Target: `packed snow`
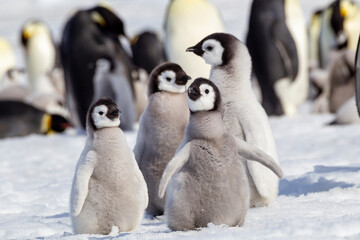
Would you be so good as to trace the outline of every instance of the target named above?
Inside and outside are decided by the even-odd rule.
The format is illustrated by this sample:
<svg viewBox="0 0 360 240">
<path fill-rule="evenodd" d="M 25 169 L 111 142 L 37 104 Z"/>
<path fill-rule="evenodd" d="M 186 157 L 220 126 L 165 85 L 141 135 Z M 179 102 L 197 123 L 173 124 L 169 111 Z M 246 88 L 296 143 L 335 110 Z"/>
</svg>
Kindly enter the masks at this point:
<svg viewBox="0 0 360 240">
<path fill-rule="evenodd" d="M 85 144 L 86 134 L 77 132 L 69 132 L 65 134 L 48 136 L 32 135 L 20 138 L 0 139 L 0 239 L 172 239 L 360 239 L 360 125 L 329 126 L 334 117 L 330 114 L 314 115 L 309 113 L 309 104 L 305 104 L 298 115 L 293 117 L 271 117 L 270 122 L 275 138 L 281 165 L 285 174 L 279 185 L 279 196 L 276 202 L 267 207 L 249 210 L 243 227 L 216 226 L 212 224 L 205 228 L 196 231 L 174 232 L 167 227 L 162 216 L 155 219 L 144 218 L 140 227 L 133 231 L 110 237 L 101 235 L 73 235 L 69 213 L 69 202 L 71 185 L 76 163 Z M 34 17 L 46 20 L 54 32 L 55 39 L 59 39 L 64 22 L 74 8 L 92 6 L 96 1 L 25 0 L 13 1 L 0 0 L 0 35 L 10 40 L 16 49 L 20 64 L 22 55 L 19 42 L 19 31 L 22 24 L 26 19 Z M 164 13 L 168 1 L 162 0 L 147 1 L 143 0 L 108 1 L 124 19 L 130 36 L 148 27 L 161 32 Z M 227 30 L 243 40 L 247 30 L 247 21 L 250 1 L 224 0 L 211 1 L 219 8 L 224 18 Z M 327 5 L 330 1 L 317 1 L 303 0 L 302 3 L 307 20 L 316 7 Z M 137 131 L 126 132 L 129 147 L 134 147 Z"/>
</svg>

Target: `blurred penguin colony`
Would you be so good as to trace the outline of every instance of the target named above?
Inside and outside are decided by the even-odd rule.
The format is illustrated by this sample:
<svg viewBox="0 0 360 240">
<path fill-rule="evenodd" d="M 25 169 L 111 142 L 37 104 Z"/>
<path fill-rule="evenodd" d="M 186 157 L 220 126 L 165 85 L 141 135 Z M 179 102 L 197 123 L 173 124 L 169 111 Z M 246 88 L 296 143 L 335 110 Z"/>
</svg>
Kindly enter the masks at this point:
<svg viewBox="0 0 360 240">
<path fill-rule="evenodd" d="M 43 133 L 60 132 L 71 126 L 85 129 L 86 115 L 89 106 L 96 99 L 107 96 L 115 100 L 122 112 L 121 119 L 121 129 L 132 130 L 146 106 L 148 98 L 147 94 L 148 76 L 154 67 L 166 61 L 176 62 L 194 79 L 198 77 L 209 78 L 210 68 L 201 58 L 185 52 L 186 48 L 196 43 L 209 34 L 217 32 L 226 32 L 220 12 L 210 3 L 205 1 L 177 1 L 170 2 L 165 15 L 163 35 L 149 30 L 132 37 L 126 35 L 124 21 L 108 6 L 99 6 L 75 11 L 64 25 L 61 42 L 55 43 L 45 20 L 27 20 L 22 27 L 19 37 L 25 60 L 25 68 L 20 69 L 17 64 L 13 48 L 6 39 L 0 38 L 0 108 L 6 110 L 8 114 L 0 114 L 0 137 L 21 136 L 33 133 Z M 246 43 L 252 59 L 252 87 L 268 115 L 295 115 L 300 104 L 307 100 L 311 100 L 313 113 L 334 113 L 336 117 L 334 123 L 345 124 L 359 122 L 355 105 L 355 55 L 360 29 L 360 8 L 354 2 L 347 0 L 338 0 L 314 12 L 307 26 L 298 0 L 254 0 L 251 7 Z"/>
</svg>

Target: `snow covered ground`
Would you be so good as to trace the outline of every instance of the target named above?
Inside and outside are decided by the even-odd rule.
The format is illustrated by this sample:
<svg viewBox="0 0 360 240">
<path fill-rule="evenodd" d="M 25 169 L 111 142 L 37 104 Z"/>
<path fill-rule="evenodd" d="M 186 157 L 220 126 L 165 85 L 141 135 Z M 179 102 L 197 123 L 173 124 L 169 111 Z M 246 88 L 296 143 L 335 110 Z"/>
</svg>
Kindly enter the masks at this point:
<svg viewBox="0 0 360 240">
<path fill-rule="evenodd" d="M 280 181 L 279 196 L 275 204 L 265 208 L 250 209 L 243 227 L 210 226 L 197 231 L 181 232 L 173 232 L 168 229 L 162 217 L 152 220 L 145 218 L 139 228 L 132 232 L 119 234 L 116 238 L 123 239 L 310 239 L 360 239 L 360 125 L 338 126 L 326 126 L 332 119 L 332 115 L 312 115 L 305 109 L 297 116 L 291 118 L 287 117 L 271 118 L 271 124 L 275 136 L 280 162 L 285 174 L 285 178 Z M 107 236 L 72 235 L 69 213 L 69 198 L 72 179 L 76 163 L 84 144 L 86 135 L 68 134 L 64 135 L 42 136 L 33 135 L 26 137 L 0 140 L 0 239 L 113 239 Z M 91 0 L 70 1 L 52 0 L 22 0 L 14 1 L 0 0 L 0 35 L 9 39 L 17 50 L 20 66 L 22 63 L 18 32 L 25 19 L 35 17 L 47 20 L 54 33 L 55 39 L 59 39 L 64 21 L 75 7 L 90 6 L 97 1 Z M 131 36 L 148 26 L 160 32 L 163 22 L 163 17 L 167 1 L 163 0 L 119 0 L 109 2 L 125 20 L 128 32 Z M 222 12 L 228 30 L 243 40 L 247 30 L 247 22 L 250 0 L 212 0 Z M 322 1 L 304 0 L 302 2 L 307 19 L 313 10 L 330 2 L 326 0 Z M 134 146 L 136 139 L 136 131 L 126 133 L 130 147 Z"/>
</svg>

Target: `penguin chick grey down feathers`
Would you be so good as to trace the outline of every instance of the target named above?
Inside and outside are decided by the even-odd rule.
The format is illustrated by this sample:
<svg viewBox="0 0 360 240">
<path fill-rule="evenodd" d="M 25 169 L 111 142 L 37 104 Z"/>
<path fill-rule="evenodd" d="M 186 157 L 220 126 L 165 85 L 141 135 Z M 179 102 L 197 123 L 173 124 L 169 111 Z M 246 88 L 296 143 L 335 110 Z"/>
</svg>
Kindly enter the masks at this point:
<svg viewBox="0 0 360 240">
<path fill-rule="evenodd" d="M 258 102 L 252 89 L 250 80 L 251 74 L 251 59 L 247 48 L 242 42 L 232 35 L 224 33 L 215 33 L 206 37 L 193 47 L 189 47 L 187 51 L 193 52 L 203 58 L 207 64 L 212 65 L 210 77 L 210 80 L 216 84 L 219 89 L 222 96 L 224 108 L 223 119 L 226 131 L 256 147 L 268 154 L 277 162 L 277 154 L 274 140 L 267 115 L 262 107 Z M 267 168 L 256 162 L 247 162 L 249 173 L 249 182 L 251 189 L 251 206 L 266 206 L 276 198 L 278 191 L 278 178 Z"/>
<path fill-rule="evenodd" d="M 158 194 L 158 188 L 161 176 L 168 162 L 170 161 L 183 138 L 185 129 L 189 119 L 189 111 L 187 105 L 186 88 L 186 84 L 190 78 L 177 63 L 164 63 L 153 70 L 150 76 L 148 89 L 149 101 L 147 106 L 140 119 L 139 127 L 136 145 L 134 149 L 136 159 L 147 183 L 149 196 L 149 204 L 146 211 L 148 215 L 155 216 L 163 214 L 164 208 L 164 199 L 159 199 Z"/>
<path fill-rule="evenodd" d="M 215 84 L 206 79 L 198 78 L 191 85 L 188 90 L 188 104 L 191 112 L 189 124 L 186 129 L 184 144 L 168 164 L 161 179 L 158 196 L 163 197 L 166 189 L 166 198 L 165 213 L 168 226 L 174 230 L 188 230 L 207 226 L 208 223 L 223 224 L 230 226 L 239 226 L 243 225 L 249 204 L 249 187 L 244 165 L 245 159 L 257 161 L 269 168 L 281 178 L 282 171 L 279 165 L 268 155 L 240 139 L 234 137 L 227 133 L 223 127 L 220 93 Z"/>
<path fill-rule="evenodd" d="M 120 123 L 120 111 L 114 102 L 109 98 L 101 98 L 91 105 L 87 115 L 87 130 L 88 138 L 84 149 L 77 164 L 71 192 L 71 214 L 74 232 L 76 234 L 106 234 L 133 230 L 139 225 L 148 202 L 147 189 L 145 181 L 139 169 L 133 154 L 132 150 L 128 147 L 125 136 L 121 129 L 118 127 Z"/>
</svg>

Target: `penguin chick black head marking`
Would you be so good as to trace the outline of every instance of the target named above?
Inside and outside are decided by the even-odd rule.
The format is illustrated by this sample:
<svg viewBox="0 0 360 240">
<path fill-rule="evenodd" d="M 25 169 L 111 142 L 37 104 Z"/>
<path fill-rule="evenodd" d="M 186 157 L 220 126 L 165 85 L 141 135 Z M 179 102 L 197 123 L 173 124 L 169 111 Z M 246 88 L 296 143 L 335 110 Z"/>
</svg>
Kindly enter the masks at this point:
<svg viewBox="0 0 360 240">
<path fill-rule="evenodd" d="M 88 123 L 88 127 L 93 128 L 91 129 L 95 130 L 107 127 L 117 127 L 120 125 L 120 121 L 119 117 L 121 112 L 116 104 L 111 98 L 105 97 L 99 99 L 92 104 L 88 112 L 88 117 L 87 115 Z"/>
<path fill-rule="evenodd" d="M 207 79 L 201 78 L 197 78 L 190 86 L 188 90 L 188 105 L 191 112 L 192 113 L 200 111 L 208 111 L 217 110 L 221 103 L 221 99 L 220 92 L 216 86 L 213 82 Z"/>
<path fill-rule="evenodd" d="M 190 47 L 185 50 L 188 52 L 192 52 L 199 56 L 203 58 L 207 64 L 214 66 L 223 66 L 229 63 L 229 61 L 234 57 L 234 52 L 233 45 L 239 40 L 235 37 L 229 34 L 223 33 L 213 33 L 202 40 L 194 46 Z"/>
<path fill-rule="evenodd" d="M 161 91 L 164 91 L 178 93 L 182 93 L 186 92 L 186 84 L 191 77 L 187 75 L 184 71 L 178 64 L 168 62 L 158 66 L 151 72 L 149 80 L 148 95 Z"/>
</svg>

